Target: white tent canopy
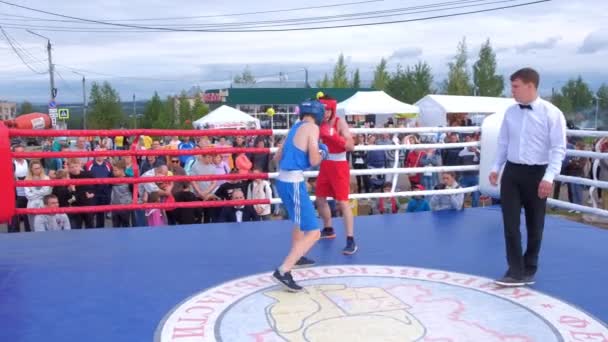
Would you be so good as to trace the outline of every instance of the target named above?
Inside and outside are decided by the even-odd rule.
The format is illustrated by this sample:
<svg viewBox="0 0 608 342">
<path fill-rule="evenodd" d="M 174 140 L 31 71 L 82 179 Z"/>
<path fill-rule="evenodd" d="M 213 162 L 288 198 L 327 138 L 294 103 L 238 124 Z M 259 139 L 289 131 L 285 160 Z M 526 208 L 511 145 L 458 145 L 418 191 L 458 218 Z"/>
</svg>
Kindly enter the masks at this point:
<svg viewBox="0 0 608 342">
<path fill-rule="evenodd" d="M 420 122 L 421 126 L 429 127 L 434 126 L 448 126 L 446 114 L 455 113 L 467 113 L 473 115 L 478 114 L 487 115 L 502 111 L 516 102 L 511 98 L 488 97 L 474 96 L 435 95 L 428 95 L 418 101 L 415 105 L 419 107 L 420 111 Z"/>
<path fill-rule="evenodd" d="M 337 105 L 337 110 L 340 115 L 365 115 L 370 114 L 383 115 L 406 114 L 420 113 L 418 107 L 399 101 L 382 91 L 358 91 L 357 93 Z"/>
<path fill-rule="evenodd" d="M 260 129 L 260 124 L 259 120 L 241 111 L 226 105 L 222 105 L 222 106 L 193 122 L 193 127 L 196 129 L 237 129 L 241 128 L 250 129 Z"/>
</svg>

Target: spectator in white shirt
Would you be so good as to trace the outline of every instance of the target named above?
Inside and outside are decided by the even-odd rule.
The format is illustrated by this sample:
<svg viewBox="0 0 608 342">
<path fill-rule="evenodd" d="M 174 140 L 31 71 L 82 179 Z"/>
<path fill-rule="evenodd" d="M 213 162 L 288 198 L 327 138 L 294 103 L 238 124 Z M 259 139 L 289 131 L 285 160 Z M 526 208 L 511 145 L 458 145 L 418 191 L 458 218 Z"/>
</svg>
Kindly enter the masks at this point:
<svg viewBox="0 0 608 342">
<path fill-rule="evenodd" d="M 247 194 L 247 199 L 252 200 L 256 200 L 265 199 L 272 200 L 272 191 L 268 180 L 260 179 L 255 179 L 249 184 Z M 255 211 L 261 220 L 270 220 L 271 216 L 271 204 L 258 204 L 253 206 Z M 253 174 L 261 174 L 262 172 L 260 168 L 253 169 Z"/>
<path fill-rule="evenodd" d="M 538 260 L 545 220 L 546 200 L 552 191 L 554 177 L 560 173 L 566 150 L 566 121 L 562 112 L 556 107 L 538 96 L 539 75 L 534 69 L 526 68 L 514 73 L 510 78 L 513 97 L 518 103 L 507 109 L 499 132 L 497 152 L 494 165 L 489 177 L 490 183 L 496 186 L 501 172 L 500 195 L 507 253 L 508 269 L 504 277 L 495 282 L 502 286 L 520 286 L 533 284 L 538 265 Z M 527 237 L 527 249 L 523 254 L 520 227 L 520 216 L 522 205 L 525 210 Z M 504 171 L 500 171 L 505 164 Z"/>
<path fill-rule="evenodd" d="M 28 201 L 27 208 L 42 208 L 44 205 L 43 198 L 46 196 L 51 194 L 52 188 L 48 186 L 44 186 L 40 187 L 25 187 L 25 195 Z M 36 160 L 30 163 L 28 175 L 26 176 L 26 180 L 49 180 L 48 176 L 45 175 L 44 169 L 40 161 Z M 30 226 L 34 226 L 34 215 L 28 215 L 29 222 Z"/>
<path fill-rule="evenodd" d="M 34 221 L 34 231 L 37 232 L 67 230 L 71 229 L 69 218 L 66 214 L 52 214 L 50 215 L 36 215 Z M 44 197 L 43 201 L 45 208 L 59 208 L 59 202 L 56 196 L 51 194 Z"/>
</svg>

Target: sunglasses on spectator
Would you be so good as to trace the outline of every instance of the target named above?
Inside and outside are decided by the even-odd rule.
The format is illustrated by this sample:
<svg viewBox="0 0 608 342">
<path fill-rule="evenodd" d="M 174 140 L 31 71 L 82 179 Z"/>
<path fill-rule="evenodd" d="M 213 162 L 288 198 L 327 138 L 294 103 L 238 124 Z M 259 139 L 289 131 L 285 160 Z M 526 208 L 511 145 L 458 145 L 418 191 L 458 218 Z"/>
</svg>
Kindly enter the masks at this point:
<svg viewBox="0 0 608 342">
<path fill-rule="evenodd" d="M 171 160 L 172 163 L 178 163 L 181 161 L 177 160 Z"/>
</svg>

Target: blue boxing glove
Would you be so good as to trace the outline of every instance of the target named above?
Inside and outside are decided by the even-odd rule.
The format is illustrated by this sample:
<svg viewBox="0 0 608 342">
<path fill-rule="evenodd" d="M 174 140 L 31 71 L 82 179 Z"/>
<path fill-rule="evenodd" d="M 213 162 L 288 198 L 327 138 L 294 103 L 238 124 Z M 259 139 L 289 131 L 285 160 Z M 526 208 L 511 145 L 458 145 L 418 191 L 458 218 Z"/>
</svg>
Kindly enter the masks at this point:
<svg viewBox="0 0 608 342">
<path fill-rule="evenodd" d="M 323 144 L 324 143 L 319 143 L 319 153 L 321 154 L 322 160 L 326 160 L 329 155 L 329 151 L 327 145 Z"/>
</svg>

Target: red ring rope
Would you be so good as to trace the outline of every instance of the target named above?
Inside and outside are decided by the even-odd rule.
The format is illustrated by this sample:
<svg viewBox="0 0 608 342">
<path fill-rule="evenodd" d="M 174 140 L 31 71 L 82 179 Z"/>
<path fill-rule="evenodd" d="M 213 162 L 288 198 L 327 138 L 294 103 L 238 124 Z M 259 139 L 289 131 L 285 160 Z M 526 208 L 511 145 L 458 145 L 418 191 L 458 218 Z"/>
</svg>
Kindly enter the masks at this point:
<svg viewBox="0 0 608 342">
<path fill-rule="evenodd" d="M 88 185 L 128 184 L 154 183 L 163 182 L 209 181 L 228 180 L 242 180 L 269 179 L 268 173 L 248 173 L 246 174 L 205 175 L 185 176 L 162 176 L 140 177 L 136 178 L 132 177 L 110 178 L 68 179 L 64 180 L 60 179 L 46 180 L 20 180 L 15 182 L 15 186 L 20 187 L 55 186 L 68 186 L 73 185 L 77 186 Z"/>
<path fill-rule="evenodd" d="M 211 136 L 272 136 L 274 131 L 270 129 L 248 130 L 238 130 L 234 129 L 230 130 L 219 129 L 197 130 L 173 130 L 151 129 L 115 130 L 36 130 L 14 129 L 9 129 L 9 133 L 10 137 L 26 137 L 30 136 L 43 137 L 84 137 L 99 136 L 104 137 L 127 136 L 188 136 L 192 137 Z"/>
<path fill-rule="evenodd" d="M 16 209 L 15 214 L 20 215 L 39 215 L 65 213 L 69 214 L 84 213 L 91 213 L 117 211 L 122 211 L 141 210 L 157 208 L 162 209 L 191 208 L 215 208 L 227 206 L 255 205 L 260 204 L 271 204 L 270 199 L 260 199 L 256 200 L 237 200 L 215 201 L 178 202 L 170 203 L 154 203 L 138 204 L 116 205 L 87 206 L 77 207 L 45 208 L 32 208 Z"/>
<path fill-rule="evenodd" d="M 53 152 L 24 152 L 12 153 L 12 158 L 30 158 L 34 159 L 49 158 L 71 158 L 94 157 L 110 157 L 117 156 L 121 157 L 134 156 L 168 156 L 197 155 L 246 153 L 265 154 L 270 153 L 270 148 L 244 148 L 222 147 L 207 148 L 186 150 L 163 149 L 151 150 L 119 150 L 97 151 L 75 151 Z"/>
</svg>

